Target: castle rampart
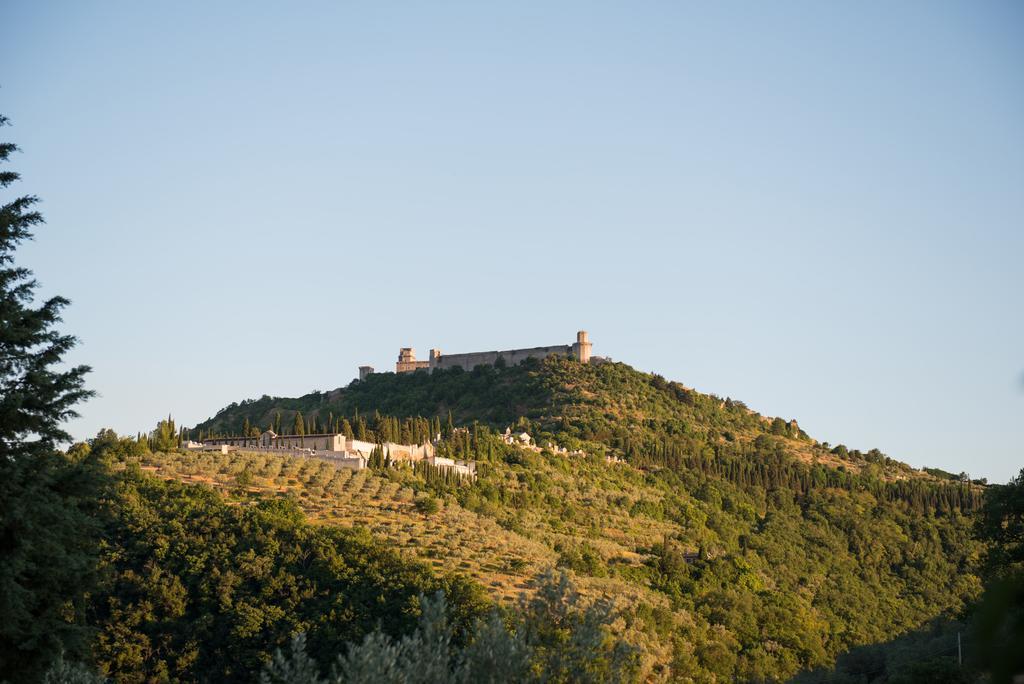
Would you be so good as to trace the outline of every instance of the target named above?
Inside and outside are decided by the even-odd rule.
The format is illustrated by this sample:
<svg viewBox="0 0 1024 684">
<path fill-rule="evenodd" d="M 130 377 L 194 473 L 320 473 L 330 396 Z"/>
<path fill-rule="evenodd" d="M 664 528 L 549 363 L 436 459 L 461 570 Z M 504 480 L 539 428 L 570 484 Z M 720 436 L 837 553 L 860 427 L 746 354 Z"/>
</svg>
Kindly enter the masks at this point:
<svg viewBox="0 0 1024 684">
<path fill-rule="evenodd" d="M 515 349 L 465 353 L 445 355 L 438 349 L 431 349 L 428 361 L 416 361 L 415 352 L 412 348 L 401 348 L 396 366 L 396 373 L 410 372 L 420 369 L 444 369 L 459 367 L 469 371 L 479 365 L 494 365 L 500 360 L 509 365 L 516 365 L 530 358 L 541 359 L 556 355 L 571 357 L 585 363 L 590 363 L 592 346 L 586 331 L 578 331 L 577 340 L 574 344 Z"/>
<path fill-rule="evenodd" d="M 442 355 L 434 361 L 430 368 L 446 369 L 456 367 L 460 367 L 466 370 L 471 370 L 479 365 L 494 365 L 500 358 L 508 365 L 516 365 L 529 358 L 541 359 L 554 355 L 570 356 L 572 352 L 572 345 L 556 345 L 558 346 L 540 347 L 499 351 L 492 351 Z"/>
</svg>

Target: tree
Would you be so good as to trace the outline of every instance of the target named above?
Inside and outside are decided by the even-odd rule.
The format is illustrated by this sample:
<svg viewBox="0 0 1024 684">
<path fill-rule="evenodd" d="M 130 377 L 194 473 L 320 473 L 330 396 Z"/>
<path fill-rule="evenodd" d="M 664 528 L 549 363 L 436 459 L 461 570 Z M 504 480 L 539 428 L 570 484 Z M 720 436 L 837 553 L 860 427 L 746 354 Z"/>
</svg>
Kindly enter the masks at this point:
<svg viewBox="0 0 1024 684">
<path fill-rule="evenodd" d="M 994 485 L 987 488 L 986 492 L 985 503 L 976 522 L 977 535 L 989 542 L 985 566 L 989 576 L 995 576 L 1018 570 L 1024 571 L 1024 468 L 1016 478 L 1011 479 L 1006 485 Z"/>
<path fill-rule="evenodd" d="M 385 466 L 385 458 L 383 446 L 378 444 L 372 449 L 367 461 L 367 467 L 372 469 L 379 470 L 383 469 Z"/>
<path fill-rule="evenodd" d="M 235 481 L 237 486 L 244 489 L 252 485 L 254 478 L 250 467 L 246 466 L 236 477 Z"/>
<path fill-rule="evenodd" d="M 173 418 L 169 415 L 167 419 L 159 421 L 156 428 L 151 436 L 152 450 L 159 452 L 168 452 L 176 450 L 178 446 L 178 437 Z"/>
<path fill-rule="evenodd" d="M 295 416 L 293 427 L 293 434 L 301 436 L 305 434 L 305 423 L 303 418 L 301 412 L 297 412 Z"/>
<path fill-rule="evenodd" d="M 37 284 L 30 271 L 13 265 L 13 251 L 20 243 L 33 237 L 30 228 L 43 222 L 42 214 L 31 209 L 39 199 L 31 195 L 19 197 L 0 207 L 0 458 L 15 459 L 51 450 L 59 443 L 71 440 L 61 426 L 63 422 L 78 415 L 73 407 L 93 394 L 84 388 L 84 377 L 91 369 L 82 365 L 64 370 L 59 368 L 60 361 L 77 342 L 73 336 L 61 334 L 53 327 L 61 321 L 60 312 L 70 302 L 60 295 L 47 299 L 38 309 L 31 306 Z M 0 190 L 19 179 L 18 173 L 0 170 Z M 18 147 L 10 143 L 0 143 L 0 162 L 5 162 Z M 7 118 L 0 115 L 0 127 L 7 124 Z"/>
<path fill-rule="evenodd" d="M 14 266 L 13 250 L 21 243 L 32 238 L 31 228 L 44 220 L 33 208 L 39 199 L 27 194 L 0 205 L 0 671 L 11 681 L 37 681 L 63 650 L 74 656 L 84 653 L 83 592 L 90 586 L 94 564 L 96 522 L 88 507 L 96 500 L 88 495 L 96 484 L 88 455 L 73 463 L 56 451 L 56 445 L 70 440 L 61 423 L 77 415 L 73 407 L 93 394 L 83 386 L 88 366 L 61 368 L 61 361 L 77 340 L 54 329 L 68 300 L 59 296 L 49 298 L 37 307 L 33 306 L 36 283 L 28 269 Z M 19 180 L 19 174 L 4 170 L 0 172 L 0 190 Z M 0 142 L 0 162 L 6 162 L 17 146 Z M 8 122 L 0 116 L 0 127 Z"/>
<path fill-rule="evenodd" d="M 775 417 L 771 423 L 770 432 L 775 435 L 785 436 L 788 432 L 786 423 L 781 417 Z"/>
<path fill-rule="evenodd" d="M 428 496 L 416 500 L 415 505 L 416 510 L 421 513 L 428 516 L 437 513 L 440 508 L 438 501 L 432 497 Z"/>
</svg>

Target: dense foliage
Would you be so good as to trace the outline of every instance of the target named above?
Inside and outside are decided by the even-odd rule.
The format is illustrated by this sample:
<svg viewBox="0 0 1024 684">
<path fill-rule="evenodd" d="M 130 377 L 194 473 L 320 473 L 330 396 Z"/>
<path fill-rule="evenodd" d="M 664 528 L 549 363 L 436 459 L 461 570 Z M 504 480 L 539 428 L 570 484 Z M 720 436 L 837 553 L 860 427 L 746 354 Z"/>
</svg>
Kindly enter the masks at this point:
<svg viewBox="0 0 1024 684">
<path fill-rule="evenodd" d="M 851 684 L 857 682 L 894 684 L 917 682 L 969 683 L 984 680 L 998 683 L 1009 682 L 1024 669 L 1024 538 L 1024 475 L 1024 470 L 1007 485 L 994 485 L 989 488 L 985 502 L 975 522 L 976 536 L 986 544 L 980 574 L 986 586 L 980 600 L 970 604 L 956 617 L 935 619 L 924 627 L 889 641 L 856 648 L 839 657 L 835 667 L 805 674 L 798 679 L 801 684 Z"/>
<path fill-rule="evenodd" d="M 994 681 L 1006 681 L 1024 671 L 1024 469 L 1006 485 L 992 486 L 977 524 L 977 535 L 988 543 L 981 574 L 986 581 L 986 590 L 974 616 L 973 635 L 980 648 L 976 650 L 975 664 L 990 672 Z"/>
<path fill-rule="evenodd" d="M 590 576 L 610 576 L 649 587 L 669 597 L 676 619 L 652 625 L 671 633 L 676 672 L 704 671 L 725 679 L 777 679 L 826 662 L 853 646 L 884 640 L 944 612 L 955 612 L 979 590 L 972 566 L 980 546 L 971 539 L 969 521 L 956 509 L 943 514 L 917 508 L 911 501 L 888 501 L 867 487 L 848 489 L 823 485 L 805 490 L 789 487 L 781 480 L 741 485 L 700 469 L 660 470 L 645 474 L 620 466 L 529 457 L 483 467 L 477 483 L 456 493 L 468 508 L 498 517 L 513 530 L 550 540 L 565 565 Z M 630 549 L 607 543 L 638 527 L 662 535 L 635 533 L 638 543 Z M 642 567 L 630 561 L 630 552 L 641 555 Z"/>
</svg>

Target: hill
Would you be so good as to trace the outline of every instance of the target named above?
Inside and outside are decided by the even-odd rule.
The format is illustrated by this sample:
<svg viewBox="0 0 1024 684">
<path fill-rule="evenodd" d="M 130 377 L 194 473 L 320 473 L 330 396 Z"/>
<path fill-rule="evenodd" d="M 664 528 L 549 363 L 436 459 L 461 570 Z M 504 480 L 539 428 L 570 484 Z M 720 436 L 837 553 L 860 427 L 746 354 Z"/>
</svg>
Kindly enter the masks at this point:
<svg viewBox="0 0 1024 684">
<path fill-rule="evenodd" d="M 232 405 L 192 430 L 207 433 L 238 433 L 247 420 L 252 427 L 291 420 L 297 412 L 315 423 L 366 431 L 373 439 L 430 433 L 443 422 L 441 450 L 481 464 L 476 482 L 435 481 L 403 468 L 349 474 L 313 460 L 258 454 L 149 456 L 144 465 L 164 477 L 218 484 L 237 493 L 240 473 L 249 496 L 291 496 L 320 525 L 366 528 L 411 556 L 444 571 L 464 574 L 502 600 L 532 586 L 531 577 L 552 563 L 575 572 L 584 596 L 617 598 L 623 613 L 622 633 L 643 650 L 645 678 L 690 677 L 696 680 L 777 680 L 829 663 L 853 647 L 890 640 L 943 615 L 955 614 L 981 591 L 975 567 L 982 546 L 971 537 L 971 515 L 981 501 L 980 488 L 916 471 L 875 451 L 865 453 L 816 443 L 792 421 L 764 418 L 736 401 L 714 397 L 619 364 L 589 365 L 551 358 L 514 367 L 373 376 L 342 389 L 291 399 L 264 398 Z M 512 423 L 543 442 L 587 452 L 587 457 L 569 457 L 547 449 L 537 452 L 503 444 L 497 433 Z M 415 504 L 426 497 L 444 502 L 436 514 Z"/>
</svg>

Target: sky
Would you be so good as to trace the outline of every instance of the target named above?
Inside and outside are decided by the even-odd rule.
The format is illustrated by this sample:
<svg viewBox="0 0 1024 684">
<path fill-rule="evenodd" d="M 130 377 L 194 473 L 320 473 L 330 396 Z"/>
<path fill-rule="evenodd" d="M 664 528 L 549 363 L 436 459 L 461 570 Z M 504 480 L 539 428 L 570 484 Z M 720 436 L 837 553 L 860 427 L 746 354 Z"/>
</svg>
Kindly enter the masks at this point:
<svg viewBox="0 0 1024 684">
<path fill-rule="evenodd" d="M 47 222 L 15 257 L 40 280 L 40 296 L 68 296 L 63 329 L 81 338 L 69 361 L 93 366 L 88 385 L 98 393 L 68 428 L 80 440 L 107 426 L 133 435 L 171 412 L 179 424 L 194 425 L 231 402 L 267 394 L 284 397 L 345 386 L 363 363 L 391 369 L 400 346 L 458 352 L 572 343 L 579 328 L 589 330 L 596 353 L 798 422 L 818 440 L 880 450 L 899 460 L 1004 482 L 1024 468 L 1024 3 L 995 1 L 710 3 L 54 2 L 8 0 L 0 5 L 0 111 L 12 120 L 0 135 L 23 148 L 8 166 L 23 178 L 3 195 L 38 194 Z"/>
</svg>

